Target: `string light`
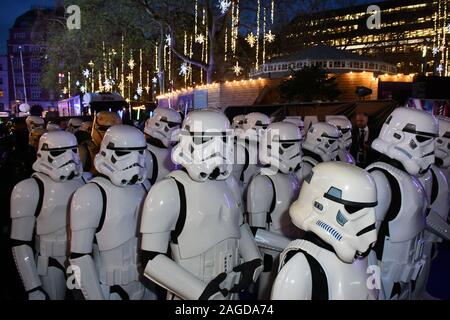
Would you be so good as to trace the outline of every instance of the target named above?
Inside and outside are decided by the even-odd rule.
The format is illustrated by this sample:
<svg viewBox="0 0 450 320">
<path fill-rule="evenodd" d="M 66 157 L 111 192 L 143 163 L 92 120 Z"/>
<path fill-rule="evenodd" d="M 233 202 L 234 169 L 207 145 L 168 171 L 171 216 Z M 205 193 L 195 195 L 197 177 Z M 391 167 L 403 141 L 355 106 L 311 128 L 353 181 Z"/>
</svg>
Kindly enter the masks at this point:
<svg viewBox="0 0 450 320">
<path fill-rule="evenodd" d="M 258 0 L 257 3 L 257 22 L 256 41 L 256 58 L 255 69 L 258 69 L 259 65 L 259 45 L 260 29 L 260 25 L 261 7 L 261 0 Z"/>
<path fill-rule="evenodd" d="M 262 61 L 263 65 L 265 63 L 266 49 L 266 8 L 264 8 L 263 13 L 263 54 Z"/>
<path fill-rule="evenodd" d="M 275 4 L 275 0 L 272 0 L 271 3 L 271 23 L 273 26 L 274 22 L 274 18 Z"/>
</svg>

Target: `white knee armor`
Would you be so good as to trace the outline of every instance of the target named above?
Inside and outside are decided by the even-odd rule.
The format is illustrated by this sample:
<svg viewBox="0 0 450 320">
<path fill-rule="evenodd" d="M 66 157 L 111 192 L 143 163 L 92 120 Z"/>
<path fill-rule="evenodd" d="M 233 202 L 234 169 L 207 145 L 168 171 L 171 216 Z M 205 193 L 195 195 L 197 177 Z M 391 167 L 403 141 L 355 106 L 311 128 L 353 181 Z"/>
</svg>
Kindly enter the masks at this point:
<svg viewBox="0 0 450 320">
<path fill-rule="evenodd" d="M 89 183 L 75 192 L 70 206 L 70 227 L 71 231 L 70 256 L 70 261 L 72 268 L 79 271 L 80 278 L 78 285 L 87 300 L 119 299 L 128 300 L 142 299 L 146 293 L 143 284 L 139 282 L 137 245 L 138 241 L 137 231 L 141 208 L 149 187 L 148 183 L 144 184 L 147 174 L 145 164 L 145 158 L 146 142 L 143 134 L 137 129 L 130 126 L 118 125 L 108 129 L 102 142 L 100 150 L 95 159 L 95 167 L 101 175 L 95 178 Z M 97 243 L 94 247 L 94 237 Z"/>
<path fill-rule="evenodd" d="M 173 159 L 188 171 L 175 171 L 152 187 L 145 201 L 141 225 L 142 241 L 141 248 L 146 277 L 165 288 L 172 294 L 181 299 L 220 299 L 231 298 L 231 294 L 244 289 L 257 278 L 261 270 L 261 257 L 248 225 L 242 223 L 243 213 L 241 200 L 236 192 L 237 182 L 230 177 L 232 170 L 233 148 L 232 134 L 228 119 L 220 112 L 209 110 L 191 112 L 184 121 L 180 137 L 180 141 L 173 151 Z M 171 249 L 171 257 L 166 256 L 169 244 Z"/>
<path fill-rule="evenodd" d="M 279 254 L 291 240 L 299 237 L 299 230 L 293 225 L 289 216 L 289 206 L 297 199 L 300 186 L 295 172 L 301 169 L 302 158 L 301 143 L 302 138 L 299 128 L 291 123 L 280 122 L 271 124 L 262 138 L 261 144 L 260 157 L 262 164 L 270 166 L 262 169 L 260 174 L 255 175 L 249 185 L 247 192 L 247 199 L 246 203 L 250 226 L 256 229 L 255 237 L 264 255 L 265 267 L 259 282 L 259 299 L 269 299 L 272 282 L 275 278 L 278 267 L 277 261 Z"/>
<path fill-rule="evenodd" d="M 371 176 L 361 169 L 342 162 L 328 162 L 319 164 L 313 168 L 303 184 L 299 198 L 290 208 L 290 215 L 294 224 L 306 232 L 304 239 L 293 241 L 284 251 L 281 256 L 280 269 L 272 290 L 272 299 L 283 299 L 296 300 L 300 299 L 327 300 L 376 299 L 377 293 L 375 289 L 367 284 L 370 276 L 367 272 L 368 263 L 365 257 L 376 240 L 375 217 L 375 212 L 374 208 L 377 204 L 377 193 L 375 184 Z"/>
<path fill-rule="evenodd" d="M 388 118 L 382 129 L 379 137 L 373 142 L 372 147 L 383 155 L 382 161 L 370 165 L 367 169 L 372 175 L 377 185 L 378 192 L 377 222 L 378 240 L 371 256 L 371 261 L 380 265 L 382 273 L 380 298 L 385 299 L 406 299 L 411 298 L 415 283 L 426 262 L 423 258 L 424 230 L 425 226 L 426 194 L 420 182 L 415 176 L 426 172 L 434 161 L 434 141 L 437 134 L 437 123 L 433 116 L 424 112 L 412 109 L 397 108 Z"/>
<path fill-rule="evenodd" d="M 345 162 L 351 164 L 355 164 L 355 160 L 349 151 L 351 147 L 352 143 L 352 123 L 344 116 L 331 116 L 333 117 L 328 117 L 327 122 L 337 127 L 341 134 L 341 138 L 339 140 L 339 150 L 336 157 L 336 161 L 340 161 Z"/>
<path fill-rule="evenodd" d="M 152 186 L 172 171 L 176 169 L 176 167 L 171 158 L 172 144 L 175 139 L 174 135 L 178 134 L 181 124 L 181 115 L 177 112 L 171 109 L 165 108 L 156 108 L 153 117 L 147 120 L 144 131 L 147 136 L 147 160 L 148 178 Z"/>
<path fill-rule="evenodd" d="M 302 181 L 307 176 L 308 176 L 314 166 L 321 162 L 334 161 L 336 158 L 339 148 L 340 133 L 336 127 L 327 123 L 316 123 L 311 126 L 303 143 L 303 161 L 300 179 Z"/>
<path fill-rule="evenodd" d="M 44 299 L 61 300 L 65 298 L 66 287 L 65 276 L 65 268 L 67 243 L 66 224 L 67 206 L 74 191 L 85 183 L 83 178 L 81 165 L 77 150 L 77 140 L 71 133 L 63 132 L 51 132 L 43 135 L 40 140 L 36 162 L 32 165 L 35 172 L 32 177 L 21 182 L 15 186 L 11 196 L 11 207 L 12 229 L 11 233 L 12 249 L 15 261 L 29 299 Z M 33 253 L 31 245 L 34 236 L 35 240 L 36 257 Z"/>
</svg>

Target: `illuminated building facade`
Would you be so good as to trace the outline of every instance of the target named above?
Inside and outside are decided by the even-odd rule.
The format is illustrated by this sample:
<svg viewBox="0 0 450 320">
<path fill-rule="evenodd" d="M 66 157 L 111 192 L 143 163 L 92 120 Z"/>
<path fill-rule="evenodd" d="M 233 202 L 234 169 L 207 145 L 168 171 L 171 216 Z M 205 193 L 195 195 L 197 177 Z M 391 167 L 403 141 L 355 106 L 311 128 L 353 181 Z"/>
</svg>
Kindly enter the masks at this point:
<svg viewBox="0 0 450 320">
<path fill-rule="evenodd" d="M 415 73 L 420 73 L 440 75 L 450 75 L 449 51 L 450 43 L 450 0 L 391 0 L 382 2 L 372 3 L 380 8 L 381 25 L 379 29 L 369 29 L 367 22 L 372 15 L 367 13 L 369 4 L 298 16 L 286 28 L 279 40 L 279 54 L 283 54 L 295 52 L 302 48 L 308 47 L 318 44 L 322 44 L 350 51 L 357 54 L 378 59 L 395 65 L 400 73 L 408 74 Z"/>
</svg>

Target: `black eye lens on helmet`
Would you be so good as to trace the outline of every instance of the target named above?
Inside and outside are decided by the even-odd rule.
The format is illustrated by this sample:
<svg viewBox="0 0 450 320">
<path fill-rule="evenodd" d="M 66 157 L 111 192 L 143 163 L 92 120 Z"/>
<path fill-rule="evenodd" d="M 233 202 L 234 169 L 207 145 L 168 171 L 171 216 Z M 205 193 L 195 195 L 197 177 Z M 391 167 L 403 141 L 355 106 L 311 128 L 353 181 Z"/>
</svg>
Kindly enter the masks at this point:
<svg viewBox="0 0 450 320">
<path fill-rule="evenodd" d="M 416 140 L 420 143 L 431 140 L 433 138 L 431 137 L 424 136 L 418 135 L 416 135 Z"/>
<path fill-rule="evenodd" d="M 60 150 L 58 151 L 50 151 L 50 155 L 53 157 L 57 157 L 63 154 L 66 150 Z"/>
<path fill-rule="evenodd" d="M 71 150 L 75 153 L 78 153 L 78 148 L 74 148 Z"/>
<path fill-rule="evenodd" d="M 116 150 L 115 153 L 118 157 L 121 157 L 127 155 L 131 153 L 130 151 L 120 151 Z"/>
<path fill-rule="evenodd" d="M 284 149 L 290 148 L 290 147 L 294 145 L 294 143 L 283 143 L 281 144 Z"/>
<path fill-rule="evenodd" d="M 350 214 L 356 213 L 357 212 L 361 210 L 362 209 L 364 208 L 350 205 L 344 205 L 345 210 Z"/>
<path fill-rule="evenodd" d="M 332 144 L 336 142 L 338 140 L 330 139 L 328 140 L 330 144 Z"/>
<path fill-rule="evenodd" d="M 173 128 L 179 125 L 178 123 L 172 122 L 168 122 L 168 126 L 169 128 Z"/>
<path fill-rule="evenodd" d="M 350 131 L 351 130 L 347 128 L 345 129 L 341 129 L 341 132 L 344 134 Z"/>
</svg>

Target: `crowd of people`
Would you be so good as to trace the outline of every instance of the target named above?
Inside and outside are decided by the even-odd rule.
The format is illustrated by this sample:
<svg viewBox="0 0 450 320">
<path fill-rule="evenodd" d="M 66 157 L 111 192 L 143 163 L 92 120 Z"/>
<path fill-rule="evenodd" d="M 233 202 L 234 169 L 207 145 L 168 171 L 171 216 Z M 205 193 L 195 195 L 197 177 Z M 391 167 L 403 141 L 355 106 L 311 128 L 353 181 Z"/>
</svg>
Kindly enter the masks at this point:
<svg viewBox="0 0 450 320">
<path fill-rule="evenodd" d="M 270 116 L 255 112 L 229 119 L 219 110 L 208 109 L 192 111 L 185 116 L 169 108 L 156 108 L 142 130 L 132 125 L 125 125 L 116 113 L 104 111 L 96 113 L 92 122 L 71 118 L 65 128 L 36 116 L 15 120 L 1 126 L 0 165 L 3 179 L 1 195 L 10 215 L 2 217 L 2 238 L 9 238 L 9 246 L 1 249 L 18 278 L 11 277 L 8 295 L 32 300 L 85 299 L 89 300 L 222 299 L 420 299 L 428 297 L 426 287 L 437 242 L 449 239 L 449 220 L 450 120 L 415 109 L 397 108 L 386 120 L 379 134 L 368 128 L 368 114 L 357 113 L 354 124 L 343 115 L 327 116 L 327 122 L 313 123 L 306 129 L 300 117 L 287 117 L 279 122 L 272 122 Z"/>
</svg>

